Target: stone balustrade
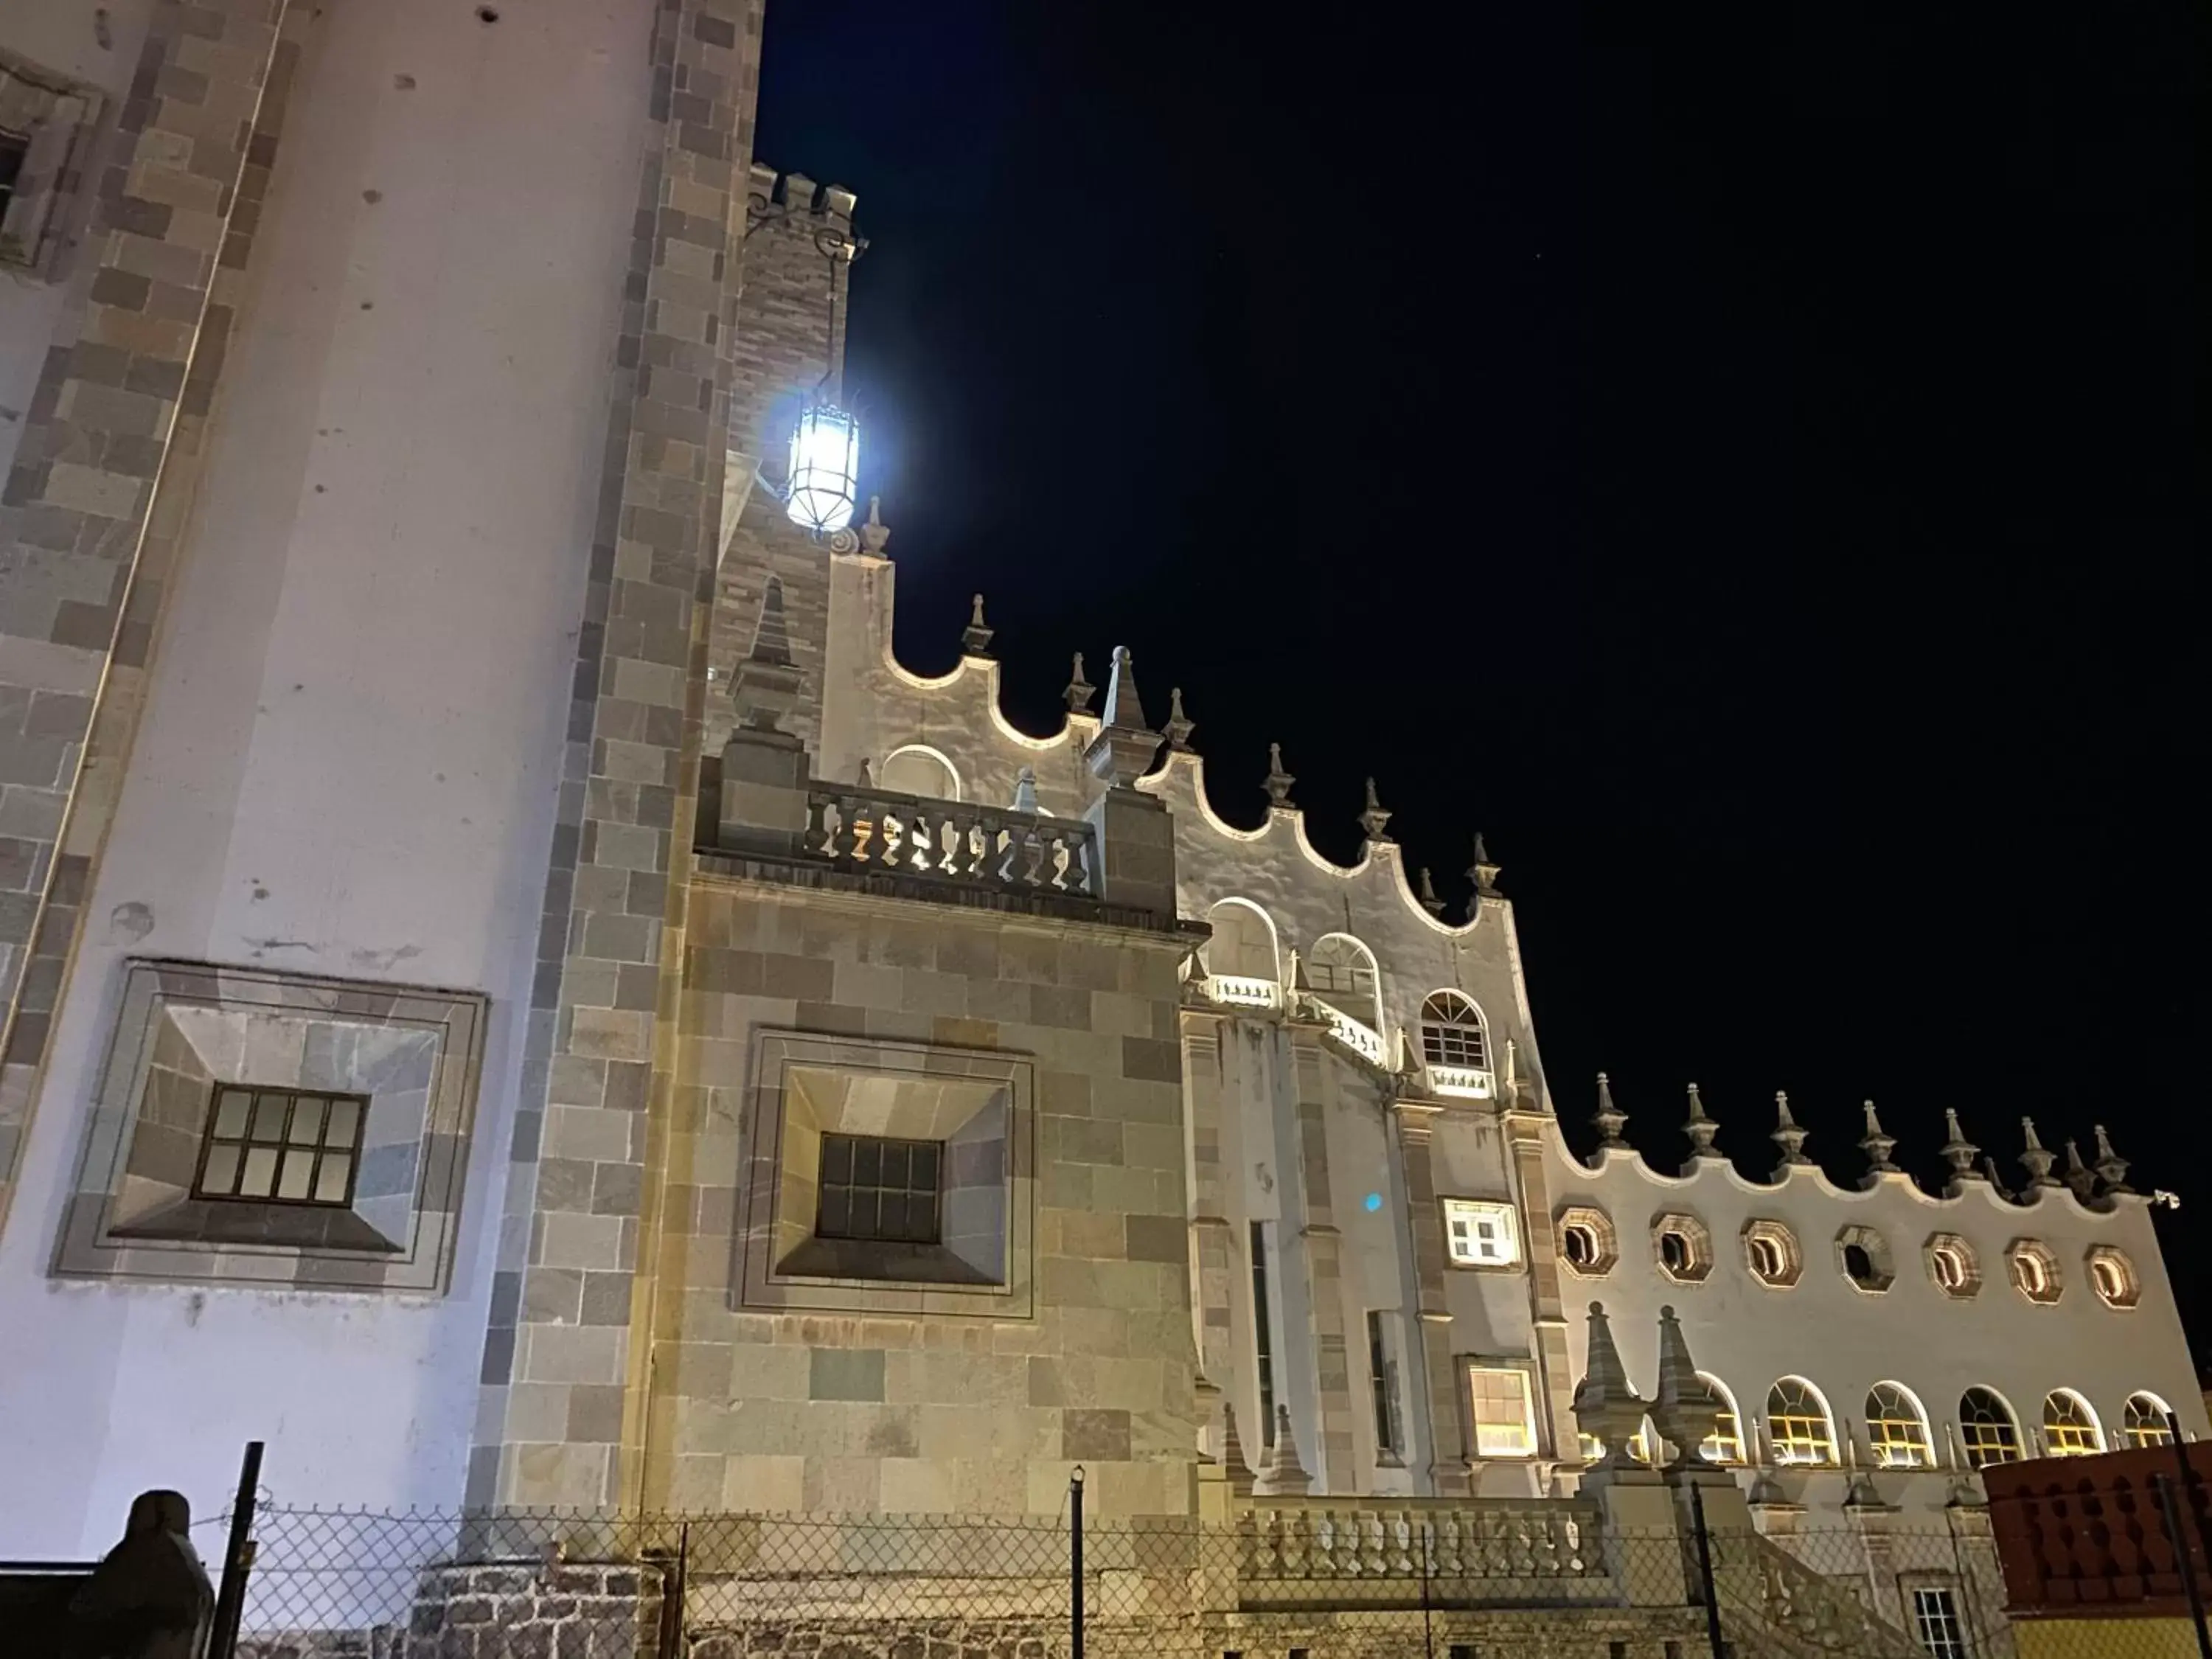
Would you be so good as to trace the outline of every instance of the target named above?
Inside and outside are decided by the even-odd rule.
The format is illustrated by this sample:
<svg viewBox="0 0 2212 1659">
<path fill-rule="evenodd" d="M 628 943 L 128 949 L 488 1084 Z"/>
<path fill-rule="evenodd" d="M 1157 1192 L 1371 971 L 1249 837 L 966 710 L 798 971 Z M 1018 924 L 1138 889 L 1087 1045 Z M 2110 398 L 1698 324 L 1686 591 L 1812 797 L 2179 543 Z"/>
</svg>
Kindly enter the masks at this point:
<svg viewBox="0 0 2212 1659">
<path fill-rule="evenodd" d="M 1317 1498 L 1257 1504 L 1237 1518 L 1239 1602 L 1249 1608 L 1349 1596 L 1363 1603 L 1441 1594 L 1455 1601 L 1554 1600 L 1598 1602 L 1613 1594 L 1612 1570 L 1596 1542 L 1601 1515 L 1596 1507 L 1557 1500 L 1484 1500 L 1479 1503 L 1406 1499 L 1377 1504 L 1372 1499 Z"/>
<path fill-rule="evenodd" d="M 1492 1074 L 1485 1069 L 1430 1063 L 1426 1068 L 1430 1088 L 1440 1097 L 1479 1099 L 1492 1099 L 1495 1092 Z"/>
<path fill-rule="evenodd" d="M 1205 980 L 1207 996 L 1218 1005 L 1273 1010 L 1281 1007 L 1283 990 L 1275 980 L 1261 977 L 1212 973 Z"/>
<path fill-rule="evenodd" d="M 1088 899 L 1101 896 L 1097 833 L 1091 823 L 874 789 L 816 783 L 809 791 L 807 822 L 800 842 L 803 854 L 827 859 L 841 867 L 939 880 L 1013 893 L 1048 893 Z"/>
<path fill-rule="evenodd" d="M 1319 1013 L 1334 1039 L 1375 1066 L 1385 1066 L 1383 1042 L 1380 1035 L 1368 1025 L 1317 998 L 1312 999 L 1311 1005 Z"/>
</svg>

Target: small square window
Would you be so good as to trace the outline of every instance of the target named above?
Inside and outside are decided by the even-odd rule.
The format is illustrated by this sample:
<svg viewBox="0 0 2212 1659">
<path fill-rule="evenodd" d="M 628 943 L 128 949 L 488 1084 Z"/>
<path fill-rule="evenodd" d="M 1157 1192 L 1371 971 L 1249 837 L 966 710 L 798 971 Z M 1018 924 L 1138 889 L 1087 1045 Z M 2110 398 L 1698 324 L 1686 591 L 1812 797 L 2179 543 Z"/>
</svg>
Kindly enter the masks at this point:
<svg viewBox="0 0 2212 1659">
<path fill-rule="evenodd" d="M 828 1238 L 923 1244 L 939 1243 L 943 1146 L 938 1142 L 830 1133 L 823 1136 L 817 1236 Z"/>
<path fill-rule="evenodd" d="M 1486 1458 L 1534 1456 L 1537 1449 L 1527 1372 L 1516 1368 L 1471 1365 L 1468 1373 L 1476 1456 Z"/>
<path fill-rule="evenodd" d="M 1449 1259 L 1457 1266 L 1508 1266 L 1520 1261 L 1520 1253 L 1516 1212 L 1508 1204 L 1453 1199 L 1443 1202 Z"/>
<path fill-rule="evenodd" d="M 193 1197 L 223 1201 L 294 1204 L 345 1208 L 352 1204 L 368 1097 L 362 1095 L 264 1089 L 217 1083 L 192 1192 Z"/>
</svg>

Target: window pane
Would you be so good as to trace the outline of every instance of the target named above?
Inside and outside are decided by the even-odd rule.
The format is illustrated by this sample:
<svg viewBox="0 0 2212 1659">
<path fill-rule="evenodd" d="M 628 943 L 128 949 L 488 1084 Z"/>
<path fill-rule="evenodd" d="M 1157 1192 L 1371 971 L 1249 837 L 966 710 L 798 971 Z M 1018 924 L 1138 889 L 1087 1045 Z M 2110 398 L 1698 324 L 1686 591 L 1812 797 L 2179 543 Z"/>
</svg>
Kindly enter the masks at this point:
<svg viewBox="0 0 2212 1659">
<path fill-rule="evenodd" d="M 842 1136 L 824 1136 L 822 1145 L 822 1179 L 824 1183 L 850 1184 L 852 1173 L 853 1141 Z"/>
<path fill-rule="evenodd" d="M 821 1191 L 817 1231 L 829 1236 L 844 1236 L 851 1231 L 850 1200 L 848 1191 L 842 1187 L 824 1187 Z"/>
<path fill-rule="evenodd" d="M 354 1099 L 342 1099 L 330 1102 L 325 1142 L 325 1146 L 358 1150 L 361 1140 L 361 1118 L 362 1103 Z"/>
<path fill-rule="evenodd" d="M 286 1200 L 301 1200 L 309 1197 L 313 1173 L 314 1153 L 309 1149 L 293 1148 L 286 1151 L 283 1155 L 276 1196 Z"/>
<path fill-rule="evenodd" d="M 909 1179 L 913 1190 L 934 1193 L 939 1187 L 939 1147 L 935 1143 L 916 1144 L 913 1148 Z"/>
<path fill-rule="evenodd" d="M 319 1140 L 326 1104 L 322 1099 L 307 1097 L 296 1098 L 289 1128 L 288 1139 L 294 1145 L 313 1146 Z"/>
<path fill-rule="evenodd" d="M 881 1182 L 885 1188 L 902 1190 L 907 1187 L 910 1164 L 910 1150 L 907 1143 L 894 1141 L 880 1142 L 882 1163 Z"/>
<path fill-rule="evenodd" d="M 875 1186 L 882 1180 L 883 1147 L 881 1141 L 865 1138 L 853 1143 L 854 1182 L 855 1186 Z"/>
<path fill-rule="evenodd" d="M 318 1202 L 338 1204 L 345 1201 L 352 1161 L 349 1154 L 341 1152 L 326 1154 L 318 1171 L 314 1197 Z"/>
<path fill-rule="evenodd" d="M 237 1188 L 240 1196 L 264 1199 L 270 1196 L 274 1189 L 276 1170 L 277 1153 L 275 1149 L 256 1146 L 246 1152 L 243 1172 Z"/>
<path fill-rule="evenodd" d="M 225 1089 L 220 1095 L 213 1127 L 214 1135 L 227 1139 L 244 1139 L 252 1098 L 246 1091 Z"/>
<path fill-rule="evenodd" d="M 217 1143 L 210 1147 L 201 1184 L 204 1192 L 218 1196 L 228 1196 L 234 1191 L 240 1154 L 237 1146 Z"/>
<path fill-rule="evenodd" d="M 281 1140 L 289 1097 L 283 1094 L 264 1093 L 256 1097 L 252 1135 L 253 1139 L 271 1142 Z"/>
</svg>

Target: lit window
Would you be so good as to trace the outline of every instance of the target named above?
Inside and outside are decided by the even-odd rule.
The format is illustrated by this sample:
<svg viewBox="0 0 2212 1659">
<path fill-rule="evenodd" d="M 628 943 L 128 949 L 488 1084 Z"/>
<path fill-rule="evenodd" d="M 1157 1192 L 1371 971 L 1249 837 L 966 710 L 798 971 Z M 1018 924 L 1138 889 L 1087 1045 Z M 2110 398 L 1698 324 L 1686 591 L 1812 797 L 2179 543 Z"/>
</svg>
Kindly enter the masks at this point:
<svg viewBox="0 0 2212 1659">
<path fill-rule="evenodd" d="M 1705 1224 L 1693 1216 L 1679 1212 L 1661 1214 L 1652 1219 L 1652 1237 L 1658 1265 L 1666 1276 L 1681 1284 L 1700 1283 L 1711 1273 L 1713 1260 L 1711 1234 Z"/>
<path fill-rule="evenodd" d="M 1967 1659 L 1968 1651 L 1954 1593 L 1949 1587 L 1916 1587 L 1911 1592 L 1914 1634 L 1932 1659 Z"/>
<path fill-rule="evenodd" d="M 1795 1234 L 1783 1224 L 1769 1219 L 1756 1219 L 1747 1224 L 1743 1236 L 1747 1262 L 1754 1278 L 1772 1287 L 1785 1288 L 1794 1285 L 1801 1277 L 1802 1257 Z"/>
<path fill-rule="evenodd" d="M 1562 1253 L 1568 1262 L 1577 1267 L 1587 1269 L 1593 1267 L 1598 1259 L 1599 1249 L 1593 1230 L 1585 1224 L 1574 1224 L 1565 1227 L 1562 1236 Z"/>
<path fill-rule="evenodd" d="M 1694 1255 L 1686 1237 L 1679 1231 L 1670 1231 L 1662 1234 L 1660 1240 L 1660 1249 L 1662 1263 L 1671 1272 L 1678 1274 L 1689 1271 Z"/>
<path fill-rule="evenodd" d="M 2127 1447 L 2136 1449 L 2162 1446 L 2172 1443 L 2168 1407 L 2156 1396 L 2140 1392 L 2130 1396 L 2124 1407 L 2121 1438 Z"/>
<path fill-rule="evenodd" d="M 1704 1439 L 1698 1450 L 1708 1462 L 1729 1466 L 1741 1465 L 1745 1461 L 1741 1427 L 1732 1397 L 1717 1378 L 1699 1372 L 1699 1379 L 1706 1383 L 1720 1407 L 1712 1431 Z"/>
<path fill-rule="evenodd" d="M 2140 1285 L 2130 1260 L 2121 1252 L 2108 1246 L 2100 1246 L 2091 1251 L 2088 1264 L 2093 1286 L 2100 1298 L 2112 1308 L 2124 1309 L 2136 1307 L 2140 1297 Z"/>
<path fill-rule="evenodd" d="M 1767 1404 L 1770 1437 L 1777 1462 L 1784 1464 L 1802 1464 L 1832 1467 L 1837 1462 L 1834 1439 L 1825 1406 L 1810 1385 L 1797 1378 L 1784 1378 L 1771 1389 Z"/>
<path fill-rule="evenodd" d="M 817 1234 L 825 1238 L 928 1244 L 939 1243 L 939 1179 L 943 1161 L 940 1142 L 826 1133 L 822 1138 Z"/>
<path fill-rule="evenodd" d="M 1749 1241 L 1753 1271 L 1761 1278 L 1771 1280 L 1780 1278 L 1786 1269 L 1781 1246 L 1771 1237 L 1756 1237 Z"/>
<path fill-rule="evenodd" d="M 1917 1404 L 1897 1384 L 1878 1382 L 1867 1395 L 1865 1412 L 1869 1437 L 1877 1466 L 1893 1468 L 1923 1468 L 1933 1467 L 1933 1458 L 1928 1431 Z"/>
<path fill-rule="evenodd" d="M 1421 1010 L 1420 1030 L 1424 1060 L 1429 1065 L 1485 1071 L 1488 1066 L 1486 1035 L 1480 1012 L 1474 1002 L 1458 991 L 1444 990 L 1430 996 Z"/>
<path fill-rule="evenodd" d="M 1986 1388 L 1976 1387 L 1967 1389 L 1960 1401 L 1960 1419 L 1964 1451 L 1970 1465 L 1976 1468 L 2019 1461 L 2022 1455 L 2018 1427 L 2009 1409 L 2002 1398 Z"/>
<path fill-rule="evenodd" d="M 352 1200 L 368 1098 L 362 1095 L 262 1089 L 218 1084 L 193 1189 L 197 1198 L 349 1207 Z"/>
<path fill-rule="evenodd" d="M 1458 1265 L 1500 1266 L 1516 1263 L 1520 1258 L 1515 1212 L 1509 1204 L 1447 1199 L 1443 1205 L 1450 1261 Z"/>
<path fill-rule="evenodd" d="M 2008 1252 L 2009 1272 L 2016 1289 L 2029 1300 L 2047 1305 L 2057 1302 L 2063 1291 L 2057 1258 L 2042 1243 L 2028 1240 L 2015 1241 Z"/>
<path fill-rule="evenodd" d="M 1518 1369 L 1474 1365 L 1468 1369 L 1468 1386 L 1475 1443 L 1474 1455 L 1483 1459 L 1534 1456 L 1537 1449 L 1527 1372 Z"/>
<path fill-rule="evenodd" d="M 1607 1274 L 1618 1262 L 1618 1239 L 1612 1224 L 1603 1212 L 1589 1205 L 1575 1205 L 1561 1209 L 1555 1217 L 1559 1259 L 1567 1270 L 1581 1277 L 1597 1278 Z"/>
<path fill-rule="evenodd" d="M 2049 1455 L 2055 1457 L 2092 1455 L 2103 1451 L 2102 1436 L 2094 1416 L 2084 1399 L 2069 1390 L 2059 1389 L 2047 1396 L 2044 1409 L 2044 1432 Z"/>
<path fill-rule="evenodd" d="M 1939 1286 L 1948 1291 L 1955 1293 L 1964 1289 L 1967 1282 L 1967 1273 L 1963 1259 L 1958 1250 L 1951 1247 L 1937 1247 L 1932 1253 L 1935 1279 Z"/>
</svg>

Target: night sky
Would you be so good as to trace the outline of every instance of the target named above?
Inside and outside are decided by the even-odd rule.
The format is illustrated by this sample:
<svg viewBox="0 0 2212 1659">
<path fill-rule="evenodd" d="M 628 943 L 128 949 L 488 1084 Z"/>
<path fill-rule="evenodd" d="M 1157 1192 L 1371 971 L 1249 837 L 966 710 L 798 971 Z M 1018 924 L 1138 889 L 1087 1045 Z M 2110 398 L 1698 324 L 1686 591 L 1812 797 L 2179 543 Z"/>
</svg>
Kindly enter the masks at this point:
<svg viewBox="0 0 2212 1659">
<path fill-rule="evenodd" d="M 2201 860 L 2184 858 L 2185 795 L 2203 768 L 2193 297 L 2190 7 L 2124 3 L 1946 15 L 1946 8 L 1611 9 L 1348 7 L 1307 26 L 1284 8 L 1212 0 L 1164 24 L 1146 7 L 782 0 L 769 7 L 757 154 L 855 190 L 870 249 L 855 270 L 848 385 L 868 422 L 863 489 L 881 492 L 901 576 L 900 655 L 924 672 L 951 666 L 970 591 L 985 591 L 1018 720 L 1051 730 L 1072 652 L 1130 646 L 1154 720 L 1181 684 L 1220 812 L 1257 823 L 1268 738 L 1280 740 L 1316 843 L 1349 861 L 1363 776 L 1374 775 L 1407 852 L 1459 905 L 1478 826 L 1515 901 L 1544 1058 L 1571 1140 L 1589 1146 L 1590 1073 L 1608 1070 L 1636 1144 L 1671 1167 L 1691 1078 L 1747 1173 L 1771 1168 L 1771 1092 L 1784 1087 L 1832 1175 L 1857 1178 L 1860 1099 L 1875 1098 L 1909 1167 L 1932 1172 L 1948 1105 L 2015 1182 L 2023 1113 L 2052 1147 L 2107 1122 L 2138 1181 L 2183 1194 L 2160 1227 L 2199 1353 L 2212 1357 L 2212 1133 L 2184 1043 L 2203 1024 L 2192 940 Z"/>
</svg>

